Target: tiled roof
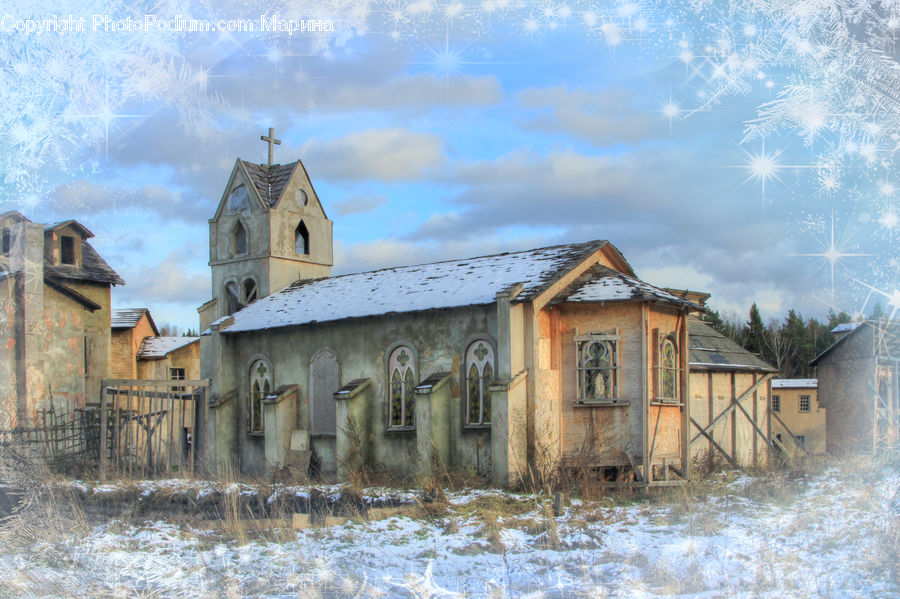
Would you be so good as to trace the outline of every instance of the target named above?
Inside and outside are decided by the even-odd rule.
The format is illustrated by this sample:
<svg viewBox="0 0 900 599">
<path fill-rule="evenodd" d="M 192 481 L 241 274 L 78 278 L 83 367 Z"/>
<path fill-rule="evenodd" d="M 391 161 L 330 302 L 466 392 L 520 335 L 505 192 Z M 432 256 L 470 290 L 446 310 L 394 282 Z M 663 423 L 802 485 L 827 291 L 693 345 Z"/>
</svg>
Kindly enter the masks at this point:
<svg viewBox="0 0 900 599">
<path fill-rule="evenodd" d="M 140 359 L 146 359 L 163 358 L 174 351 L 198 341 L 200 337 L 148 337 L 143 340 L 137 356 Z"/>
<path fill-rule="evenodd" d="M 126 284 L 119 276 L 105 261 L 87 241 L 82 241 L 82 268 L 64 264 L 54 265 L 45 264 L 45 274 L 57 278 L 62 279 L 97 282 L 115 285 L 122 285 Z"/>
<path fill-rule="evenodd" d="M 489 256 L 394 268 L 297 282 L 278 292 L 254 302 L 233 315 L 234 322 L 224 330 L 225 334 L 392 313 L 488 304 L 496 302 L 496 294 L 518 283 L 524 284 L 515 301 L 527 301 L 533 299 L 561 276 L 609 242 L 593 241 Z"/>
<path fill-rule="evenodd" d="M 159 332 L 147 308 L 127 308 L 125 309 L 113 309 L 111 315 L 111 328 L 116 329 L 134 328 L 145 314 L 154 333 L 158 336 Z"/>
<path fill-rule="evenodd" d="M 240 161 L 253 183 L 261 199 L 270 207 L 276 205 L 299 161 L 283 165 L 277 164 L 273 165 L 257 164 L 241 160 Z"/>
<path fill-rule="evenodd" d="M 735 342 L 717 331 L 707 324 L 695 318 L 690 318 L 689 323 L 689 358 L 691 370 L 737 370 L 763 372 L 776 372 L 777 370 L 756 355 L 744 349 Z"/>
<path fill-rule="evenodd" d="M 657 301 L 702 310 L 702 306 L 662 289 L 604 266 L 598 264 L 593 266 L 564 291 L 554 298 L 553 303 L 558 303 L 562 301 L 579 302 Z"/>
</svg>

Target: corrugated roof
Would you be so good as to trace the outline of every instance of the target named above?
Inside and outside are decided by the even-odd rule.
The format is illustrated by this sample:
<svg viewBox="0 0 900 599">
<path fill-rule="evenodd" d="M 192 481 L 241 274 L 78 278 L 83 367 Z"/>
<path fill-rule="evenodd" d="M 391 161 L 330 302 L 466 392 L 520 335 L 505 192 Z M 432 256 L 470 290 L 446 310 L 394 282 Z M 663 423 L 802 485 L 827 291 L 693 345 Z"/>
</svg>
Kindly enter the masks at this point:
<svg viewBox="0 0 900 599">
<path fill-rule="evenodd" d="M 45 264 L 45 274 L 56 278 L 72 280 L 88 281 L 118 285 L 125 285 L 124 281 L 105 261 L 87 241 L 82 241 L 82 268 L 71 265 L 60 264 L 56 265 Z"/>
<path fill-rule="evenodd" d="M 392 313 L 488 304 L 495 301 L 497 293 L 521 282 L 524 286 L 515 301 L 528 301 L 543 291 L 559 277 L 609 242 L 593 241 L 579 244 L 562 245 L 532 250 L 412 266 L 398 267 L 307 281 L 299 281 L 276 293 L 252 303 L 233 315 L 234 323 L 224 330 L 225 334 Z"/>
<path fill-rule="evenodd" d="M 737 370 L 767 372 L 777 372 L 777 370 L 756 355 L 746 350 L 729 338 L 720 333 L 707 324 L 692 317 L 689 321 L 690 369 L 695 370 Z"/>
<path fill-rule="evenodd" d="M 148 337 L 143 340 L 137 356 L 140 359 L 146 359 L 163 358 L 174 351 L 198 341 L 200 337 Z"/>
<path fill-rule="evenodd" d="M 772 379 L 772 388 L 817 388 L 817 379 Z"/>
<path fill-rule="evenodd" d="M 241 160 L 239 160 L 249 176 L 261 199 L 270 207 L 277 204 L 299 161 L 283 165 L 277 164 L 270 166 L 266 164 L 257 164 Z"/>
<path fill-rule="evenodd" d="M 689 307 L 698 310 L 704 309 L 699 305 L 635 278 L 598 264 L 593 266 L 564 291 L 554 298 L 553 303 L 558 303 L 562 301 L 578 302 L 656 301 Z"/>
</svg>

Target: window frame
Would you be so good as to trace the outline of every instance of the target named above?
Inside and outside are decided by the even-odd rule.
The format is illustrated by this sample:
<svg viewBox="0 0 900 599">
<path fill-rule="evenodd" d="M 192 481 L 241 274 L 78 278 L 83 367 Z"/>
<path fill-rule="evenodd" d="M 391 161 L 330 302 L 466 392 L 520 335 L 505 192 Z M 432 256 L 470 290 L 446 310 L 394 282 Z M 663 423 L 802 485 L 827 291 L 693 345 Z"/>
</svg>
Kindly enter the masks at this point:
<svg viewBox="0 0 900 599">
<path fill-rule="evenodd" d="M 401 343 L 393 347 L 388 355 L 385 386 L 387 404 L 387 431 L 412 431 L 416 429 L 415 407 L 416 401 L 415 390 L 419 383 L 418 374 L 417 354 L 410 344 Z M 394 376 L 395 370 L 399 376 L 398 381 L 400 389 L 400 409 L 399 424 L 394 424 Z M 403 363 L 403 351 L 408 352 L 408 356 Z M 411 425 L 408 417 L 411 413 Z"/>
<path fill-rule="evenodd" d="M 771 408 L 774 413 L 781 413 L 781 398 L 780 394 L 773 394 L 771 397 Z"/>
<path fill-rule="evenodd" d="M 680 387 L 679 383 L 680 375 L 678 345 L 675 339 L 675 333 L 670 333 L 661 338 L 657 349 L 658 353 L 658 366 L 656 395 L 655 400 L 661 403 L 671 403 L 675 404 L 680 402 Z M 665 351 L 667 347 L 672 347 L 672 365 L 668 367 L 665 363 Z M 671 375 L 671 380 L 672 392 L 670 396 L 665 393 L 665 388 L 666 384 L 665 379 L 667 375 Z"/>
<path fill-rule="evenodd" d="M 798 413 L 811 413 L 811 394 L 798 394 Z M 804 410 L 804 400 L 805 399 L 806 406 Z"/>
<path fill-rule="evenodd" d="M 621 366 L 619 359 L 619 346 L 620 336 L 616 333 L 591 333 L 583 335 L 574 335 L 575 349 L 576 403 L 583 405 L 593 405 L 600 404 L 621 403 L 624 401 L 620 398 L 619 373 Z M 602 370 L 609 371 L 611 383 L 612 392 L 604 397 L 587 397 L 584 385 L 584 373 L 590 370 Z M 610 351 L 611 358 L 609 367 L 597 368 L 588 368 L 583 366 L 585 349 L 595 343 L 605 344 Z"/>
<path fill-rule="evenodd" d="M 60 264 L 75 266 L 77 265 L 77 254 L 75 246 L 75 237 L 70 235 L 60 235 Z M 70 261 L 66 261 L 67 253 L 70 258 Z M 68 244 L 71 246 L 67 248 Z"/>
<path fill-rule="evenodd" d="M 3 227 L 0 231 L 0 253 L 4 256 L 10 256 L 12 252 L 12 230 L 8 227 Z"/>
<path fill-rule="evenodd" d="M 489 339 L 482 337 L 478 337 L 468 343 L 463 354 L 461 379 L 463 386 L 463 415 L 464 429 L 489 429 L 491 425 L 491 398 L 489 386 L 496 378 L 496 354 L 493 343 Z M 470 372 L 473 365 L 477 373 L 479 397 L 479 417 L 477 422 L 470 421 L 472 396 L 470 395 L 472 382 Z M 476 353 L 479 348 L 475 346 L 483 346 L 487 352 L 479 359 Z M 489 367 L 491 372 L 489 381 L 485 375 L 485 367 Z M 485 412 L 487 412 L 487 418 L 485 421 Z"/>
<path fill-rule="evenodd" d="M 169 380 L 173 381 L 184 380 L 186 379 L 186 368 L 182 367 L 175 367 L 169 366 Z M 187 388 L 184 386 L 176 386 L 171 387 L 172 392 L 184 392 Z"/>
<path fill-rule="evenodd" d="M 247 413 L 247 431 L 250 436 L 260 436 L 265 434 L 263 408 L 263 402 L 274 388 L 272 368 L 270 362 L 264 358 L 255 358 L 250 364 L 249 375 Z M 259 370 L 262 365 L 264 371 Z"/>
</svg>

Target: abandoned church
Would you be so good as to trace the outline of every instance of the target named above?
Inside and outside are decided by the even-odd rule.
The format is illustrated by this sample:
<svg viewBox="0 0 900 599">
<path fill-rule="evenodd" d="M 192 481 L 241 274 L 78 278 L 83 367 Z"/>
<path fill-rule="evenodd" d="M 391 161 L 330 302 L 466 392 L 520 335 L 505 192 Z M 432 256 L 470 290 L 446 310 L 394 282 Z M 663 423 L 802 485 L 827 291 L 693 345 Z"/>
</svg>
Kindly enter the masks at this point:
<svg viewBox="0 0 900 599">
<path fill-rule="evenodd" d="M 34 426 L 47 410 L 79 411 L 91 417 L 93 440 L 71 448 L 90 453 L 100 464 L 143 474 L 198 466 L 214 474 L 271 475 L 287 471 L 341 480 L 361 467 L 407 479 L 439 470 L 465 470 L 504 485 L 516 485 L 531 468 L 588 467 L 604 478 L 648 486 L 681 484 L 690 477 L 691 462 L 711 453 L 737 466 L 766 463 L 771 450 L 809 452 L 773 407 L 772 380 L 778 371 L 701 321 L 708 293 L 655 287 L 641 280 L 615 245 L 603 240 L 333 276 L 332 225 L 302 163 L 272 164 L 236 160 L 208 229 L 212 298 L 198 308 L 201 337 L 160 337 L 147 308 L 110 309 L 110 286 L 125 284 L 87 242 L 92 233 L 74 220 L 44 227 L 14 212 L 1 215 L 0 288 L 4 296 L 2 405 L 8 428 Z M 42 352 L 60 359 L 37 360 Z"/>
<path fill-rule="evenodd" d="M 235 468 L 251 474 L 312 459 L 325 475 L 343 477 L 352 459 L 402 475 L 424 474 L 434 467 L 465 469 L 490 476 L 498 484 L 515 484 L 528 464 L 585 463 L 614 472 L 627 472 L 644 484 L 675 484 L 689 474 L 688 341 L 690 316 L 703 310 L 697 303 L 641 281 L 621 253 L 605 240 L 332 277 L 332 226 L 301 162 L 260 166 L 238 159 L 209 228 L 213 299 L 200 307 L 202 377 L 210 380 L 210 402 L 204 415 L 206 460 L 213 471 Z"/>
</svg>

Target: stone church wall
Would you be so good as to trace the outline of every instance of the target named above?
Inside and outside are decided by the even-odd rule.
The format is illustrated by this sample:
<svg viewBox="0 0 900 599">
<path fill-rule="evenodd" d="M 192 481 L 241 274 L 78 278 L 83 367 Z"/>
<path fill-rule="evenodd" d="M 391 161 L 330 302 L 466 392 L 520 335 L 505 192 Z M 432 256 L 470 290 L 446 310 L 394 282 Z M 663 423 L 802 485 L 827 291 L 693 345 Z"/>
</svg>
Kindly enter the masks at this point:
<svg viewBox="0 0 900 599">
<path fill-rule="evenodd" d="M 240 334 L 240 343 L 234 343 L 235 336 L 224 335 L 229 367 L 234 370 L 237 389 L 238 406 L 242 427 L 238 432 L 240 465 L 243 472 L 261 474 L 265 467 L 263 439 L 251 436 L 243 425 L 247 418 L 249 397 L 249 370 L 254 360 L 263 355 L 272 364 L 274 388 L 297 383 L 299 390 L 297 428 L 309 429 L 309 364 L 314 355 L 323 348 L 329 348 L 338 357 L 340 385 L 357 378 L 369 378 L 372 382 L 371 396 L 374 405 L 369 406 L 372 440 L 370 462 L 401 475 L 414 475 L 416 464 L 416 432 L 388 432 L 387 359 L 393 348 L 402 344 L 413 350 L 417 365 L 417 382 L 436 372 L 451 371 L 450 444 L 451 467 L 466 468 L 489 461 L 490 441 L 489 430 L 464 430 L 464 415 L 460 392 L 461 362 L 469 343 L 477 337 L 486 337 L 493 344 L 496 356 L 496 306 L 486 306 L 390 315 Z M 314 447 L 319 443 L 322 455 L 327 455 L 329 439 L 324 438 L 312 441 Z M 333 469 L 337 464 L 322 464 Z"/>
</svg>

